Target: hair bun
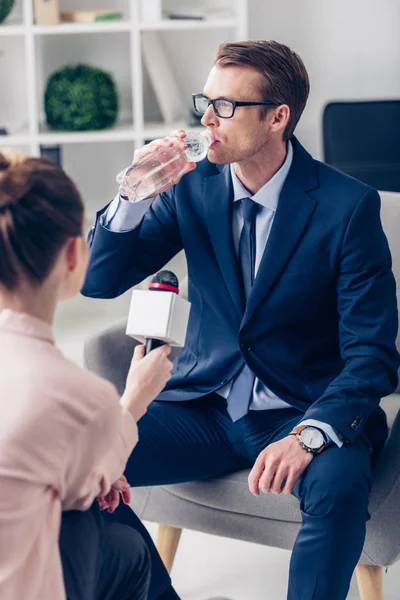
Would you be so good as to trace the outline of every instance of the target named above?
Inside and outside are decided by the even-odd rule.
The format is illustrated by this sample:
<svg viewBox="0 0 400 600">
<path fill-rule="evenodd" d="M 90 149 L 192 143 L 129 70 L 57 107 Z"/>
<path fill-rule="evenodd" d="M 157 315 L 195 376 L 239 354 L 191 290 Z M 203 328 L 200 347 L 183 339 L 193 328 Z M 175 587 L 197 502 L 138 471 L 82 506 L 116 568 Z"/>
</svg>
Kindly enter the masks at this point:
<svg viewBox="0 0 400 600">
<path fill-rule="evenodd" d="M 0 209 L 8 208 L 17 204 L 22 197 L 27 192 L 29 185 L 28 179 L 24 173 L 23 164 L 26 159 L 19 153 L 12 151 L 2 151 L 0 154 Z"/>
</svg>

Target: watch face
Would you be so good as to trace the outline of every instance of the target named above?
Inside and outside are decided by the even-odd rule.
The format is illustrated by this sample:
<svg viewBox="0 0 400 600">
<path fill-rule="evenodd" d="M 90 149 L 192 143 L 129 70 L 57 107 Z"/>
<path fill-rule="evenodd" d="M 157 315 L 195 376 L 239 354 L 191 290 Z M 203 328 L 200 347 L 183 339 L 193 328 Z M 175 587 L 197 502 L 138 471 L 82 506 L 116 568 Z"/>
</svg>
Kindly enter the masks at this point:
<svg viewBox="0 0 400 600">
<path fill-rule="evenodd" d="M 308 427 L 302 431 L 300 435 L 301 439 L 305 446 L 313 450 L 317 450 L 323 446 L 325 442 L 324 438 L 322 434 L 318 429 L 312 427 Z"/>
</svg>

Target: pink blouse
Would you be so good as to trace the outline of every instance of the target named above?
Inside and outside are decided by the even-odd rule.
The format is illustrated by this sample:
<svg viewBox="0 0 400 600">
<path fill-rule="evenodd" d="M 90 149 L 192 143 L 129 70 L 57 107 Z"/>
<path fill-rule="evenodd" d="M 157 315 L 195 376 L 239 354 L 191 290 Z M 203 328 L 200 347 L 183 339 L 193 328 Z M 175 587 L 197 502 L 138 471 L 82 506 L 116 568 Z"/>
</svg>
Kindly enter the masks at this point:
<svg viewBox="0 0 400 600">
<path fill-rule="evenodd" d="M 85 371 L 65 358 L 55 346 L 49 325 L 28 315 L 3 309 L 0 314 L 0 598 L 6 600 L 66 600 L 58 545 L 61 511 L 70 509 L 87 510 L 98 495 L 105 495 L 113 482 L 122 474 L 127 460 L 137 440 L 137 427 L 131 414 L 120 406 L 118 396 L 114 386 L 91 373 Z"/>
</svg>

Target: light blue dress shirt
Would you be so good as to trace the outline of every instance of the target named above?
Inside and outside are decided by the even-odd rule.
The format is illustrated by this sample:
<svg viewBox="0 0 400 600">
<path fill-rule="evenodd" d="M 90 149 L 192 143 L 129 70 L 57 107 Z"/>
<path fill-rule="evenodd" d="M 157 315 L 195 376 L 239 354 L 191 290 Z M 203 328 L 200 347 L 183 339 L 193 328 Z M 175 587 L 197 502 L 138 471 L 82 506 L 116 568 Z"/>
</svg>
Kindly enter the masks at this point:
<svg viewBox="0 0 400 600">
<path fill-rule="evenodd" d="M 235 173 L 234 166 L 230 165 L 234 195 L 233 220 L 232 224 L 233 238 L 235 250 L 238 256 L 240 234 L 243 226 L 242 206 L 238 201 L 245 197 L 249 197 L 260 205 L 256 219 L 256 248 L 255 271 L 256 277 L 272 227 L 281 191 L 291 166 L 293 158 L 293 150 L 292 145 L 289 141 L 285 162 L 274 175 L 256 194 L 252 195 L 243 185 Z M 114 232 L 122 232 L 131 230 L 137 226 L 154 199 L 140 200 L 140 213 L 137 206 L 133 212 L 131 203 L 121 198 L 118 194 L 110 205 L 108 209 L 102 216 L 102 225 Z M 253 390 L 253 396 L 248 410 L 264 410 L 282 408 L 289 408 L 288 404 L 279 398 L 256 377 Z M 342 446 L 343 442 L 333 428 L 328 424 L 312 419 L 301 421 L 302 425 L 313 425 L 324 431 L 338 446 Z M 215 392 L 227 398 L 232 385 L 232 381 Z"/>
</svg>

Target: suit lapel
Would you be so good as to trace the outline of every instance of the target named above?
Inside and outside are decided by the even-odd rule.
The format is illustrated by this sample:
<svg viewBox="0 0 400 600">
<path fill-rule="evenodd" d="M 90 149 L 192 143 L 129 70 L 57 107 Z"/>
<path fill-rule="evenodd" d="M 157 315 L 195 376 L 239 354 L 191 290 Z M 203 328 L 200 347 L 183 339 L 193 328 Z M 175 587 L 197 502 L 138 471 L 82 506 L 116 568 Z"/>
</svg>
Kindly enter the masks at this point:
<svg viewBox="0 0 400 600">
<path fill-rule="evenodd" d="M 318 187 L 318 183 L 313 160 L 297 141 L 293 138 L 294 153 L 293 162 L 287 178 L 281 192 L 278 205 L 270 234 L 252 290 L 247 302 L 245 314 L 242 323 L 242 328 L 260 305 L 285 267 L 304 233 L 309 223 L 317 204 L 315 200 L 305 192 Z"/>
<path fill-rule="evenodd" d="M 232 229 L 233 190 L 229 165 L 221 167 L 215 167 L 217 174 L 212 176 L 207 176 L 204 180 L 204 204 L 209 234 L 222 275 L 240 317 L 244 314 L 245 303 L 240 271 L 234 247 Z"/>
</svg>

